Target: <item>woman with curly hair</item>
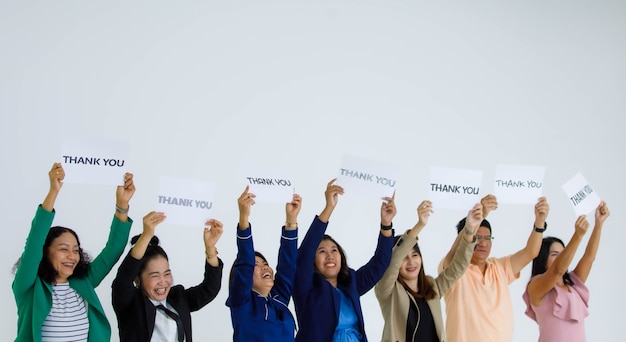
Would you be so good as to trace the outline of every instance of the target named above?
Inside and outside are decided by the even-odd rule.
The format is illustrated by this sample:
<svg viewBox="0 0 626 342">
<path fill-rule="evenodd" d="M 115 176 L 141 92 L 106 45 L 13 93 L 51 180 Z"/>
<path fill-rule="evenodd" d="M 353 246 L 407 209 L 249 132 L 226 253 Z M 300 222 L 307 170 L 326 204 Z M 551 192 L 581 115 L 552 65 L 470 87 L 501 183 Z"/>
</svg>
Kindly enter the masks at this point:
<svg viewBox="0 0 626 342">
<path fill-rule="evenodd" d="M 71 229 L 59 226 L 51 227 L 55 214 L 54 204 L 62 186 L 65 173 L 60 163 L 55 163 L 49 173 L 50 189 L 42 204 L 38 208 L 29 233 L 22 256 L 17 262 L 15 276 L 12 287 L 18 310 L 18 324 L 16 341 L 111 341 L 111 328 L 97 295 L 95 289 L 114 266 L 123 252 L 133 222 L 128 216 L 129 201 L 135 191 L 132 174 L 126 173 L 124 177 L 124 186 L 117 186 L 116 199 L 116 209 L 106 246 L 93 261 L 83 252 L 77 234 Z"/>
</svg>

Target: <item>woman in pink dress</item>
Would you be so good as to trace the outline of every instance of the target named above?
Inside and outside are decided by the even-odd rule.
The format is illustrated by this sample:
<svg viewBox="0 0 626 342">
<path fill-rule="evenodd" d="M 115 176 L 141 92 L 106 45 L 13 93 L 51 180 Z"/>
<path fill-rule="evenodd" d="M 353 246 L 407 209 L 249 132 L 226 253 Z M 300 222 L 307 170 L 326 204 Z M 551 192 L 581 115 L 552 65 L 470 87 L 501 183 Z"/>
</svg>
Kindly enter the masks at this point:
<svg viewBox="0 0 626 342">
<path fill-rule="evenodd" d="M 582 215 L 577 218 L 575 225 L 575 232 L 566 247 L 560 239 L 553 237 L 544 237 L 539 255 L 533 260 L 531 279 L 524 294 L 523 298 L 527 305 L 526 314 L 538 323 L 539 329 L 539 341 L 549 341 L 553 342 L 564 341 L 570 342 L 581 341 L 586 341 L 584 320 L 588 315 L 588 309 L 589 290 L 585 285 L 598 249 L 604 220 L 610 215 L 606 202 L 602 201 L 595 211 L 595 225 L 582 258 L 571 273 L 567 270 L 589 226 L 586 216 Z"/>
</svg>

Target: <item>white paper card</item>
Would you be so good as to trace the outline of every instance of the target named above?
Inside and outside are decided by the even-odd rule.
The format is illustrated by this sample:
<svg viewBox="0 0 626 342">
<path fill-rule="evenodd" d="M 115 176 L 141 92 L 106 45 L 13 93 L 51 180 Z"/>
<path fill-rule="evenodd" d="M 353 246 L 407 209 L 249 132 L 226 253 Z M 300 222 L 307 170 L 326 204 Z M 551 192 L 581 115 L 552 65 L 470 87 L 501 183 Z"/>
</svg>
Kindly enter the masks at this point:
<svg viewBox="0 0 626 342">
<path fill-rule="evenodd" d="M 65 172 L 64 182 L 71 183 L 79 183 L 109 185 L 124 185 L 123 180 L 129 154 L 129 142 L 126 140 L 118 140 L 106 138 L 87 138 L 76 137 L 72 138 L 65 138 L 63 142 L 61 154 L 61 162 Z"/>
<path fill-rule="evenodd" d="M 581 173 L 578 173 L 562 186 L 567 195 L 570 202 L 573 206 L 577 216 L 585 215 L 592 211 L 594 211 L 601 201 L 601 199 L 591 186 L 582 175 Z"/>
<path fill-rule="evenodd" d="M 393 165 L 386 163 L 368 160 L 360 157 L 349 155 L 344 155 L 341 162 L 339 173 L 335 184 L 343 187 L 346 194 L 358 194 L 363 196 L 380 202 L 383 197 L 392 197 L 395 190 L 398 173 L 397 167 Z"/>
<path fill-rule="evenodd" d="M 541 166 L 519 165 L 497 165 L 495 174 L 494 187 L 494 195 L 497 197 L 498 203 L 536 204 L 538 198 L 542 196 L 545 167 Z"/>
<path fill-rule="evenodd" d="M 244 176 L 246 184 L 250 186 L 249 192 L 255 194 L 255 202 L 262 202 L 285 203 L 293 201 L 294 188 L 292 180 L 284 169 L 278 166 L 252 165 L 246 165 L 244 171 Z"/>
<path fill-rule="evenodd" d="M 215 196 L 215 184 L 204 181 L 172 177 L 162 176 L 160 180 L 159 192 L 157 198 L 157 210 L 164 212 L 167 217 L 167 223 L 198 228 L 199 227 L 204 227 L 205 222 L 210 219 L 213 208 L 213 203 Z"/>
<path fill-rule="evenodd" d="M 430 182 L 429 187 L 430 199 L 435 207 L 468 210 L 472 208 L 474 204 L 480 202 L 480 188 L 482 184 L 483 176 L 483 171 L 479 170 L 473 170 L 452 168 L 436 167 L 430 167 Z"/>
</svg>

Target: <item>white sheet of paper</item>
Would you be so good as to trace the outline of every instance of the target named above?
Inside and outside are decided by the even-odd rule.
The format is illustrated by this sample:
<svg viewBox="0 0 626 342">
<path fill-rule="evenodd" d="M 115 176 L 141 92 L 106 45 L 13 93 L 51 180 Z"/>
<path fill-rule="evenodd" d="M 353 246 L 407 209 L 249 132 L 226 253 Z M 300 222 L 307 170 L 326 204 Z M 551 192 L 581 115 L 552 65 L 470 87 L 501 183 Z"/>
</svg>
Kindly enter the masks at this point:
<svg viewBox="0 0 626 342">
<path fill-rule="evenodd" d="M 109 185 L 123 185 L 124 174 L 127 168 L 127 161 L 129 154 L 129 141 L 105 138 L 81 137 L 64 138 L 61 154 L 61 162 L 65 172 L 64 182 L 71 183 L 79 183 Z"/>
<path fill-rule="evenodd" d="M 495 174 L 494 185 L 494 195 L 497 197 L 498 203 L 536 204 L 538 198 L 542 196 L 545 166 L 515 165 L 497 165 Z"/>
<path fill-rule="evenodd" d="M 282 203 L 292 202 L 294 191 L 294 186 L 291 177 L 288 176 L 287 172 L 278 166 L 252 165 L 247 165 L 243 172 L 246 184 L 250 186 L 249 192 L 255 194 L 255 202 Z"/>
<path fill-rule="evenodd" d="M 578 173 L 562 186 L 570 202 L 573 206 L 577 216 L 585 215 L 595 210 L 600 203 L 601 199 L 581 173 Z"/>
<path fill-rule="evenodd" d="M 357 194 L 380 202 L 383 197 L 392 197 L 395 190 L 396 184 L 398 177 L 398 170 L 396 166 L 391 164 L 375 161 L 368 160 L 363 158 L 351 155 L 344 155 L 341 162 L 339 173 L 335 184 L 343 187 L 346 194 Z"/>
<path fill-rule="evenodd" d="M 164 212 L 167 217 L 165 222 L 171 224 L 193 227 L 197 228 L 204 227 L 205 222 L 211 217 L 215 195 L 215 184 L 204 181 L 181 178 L 162 176 L 160 180 L 159 192 L 157 198 L 157 210 Z"/>
<path fill-rule="evenodd" d="M 430 182 L 429 187 L 430 199 L 435 207 L 444 208 L 467 210 L 471 209 L 474 204 L 480 202 L 480 190 L 483 178 L 483 170 L 473 170 L 452 168 L 436 167 L 430 167 Z"/>
</svg>

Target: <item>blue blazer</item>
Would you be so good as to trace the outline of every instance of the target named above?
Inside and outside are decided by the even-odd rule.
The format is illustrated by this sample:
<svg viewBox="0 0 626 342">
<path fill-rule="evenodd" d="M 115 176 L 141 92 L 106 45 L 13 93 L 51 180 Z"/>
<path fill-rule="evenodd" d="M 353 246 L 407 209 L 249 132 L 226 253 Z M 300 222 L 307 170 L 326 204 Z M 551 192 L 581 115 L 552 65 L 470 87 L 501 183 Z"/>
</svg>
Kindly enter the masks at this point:
<svg viewBox="0 0 626 342">
<path fill-rule="evenodd" d="M 251 228 L 243 230 L 237 229 L 237 238 L 238 254 L 232 270 L 229 288 L 229 297 L 225 305 L 230 306 L 232 324 L 234 332 L 233 341 L 266 341 L 270 342 L 294 341 L 295 329 L 295 320 L 288 307 L 295 278 L 298 230 L 286 230 L 283 226 L 278 257 L 278 262 L 273 286 L 267 298 L 252 289 L 253 285 L 253 275 L 255 264 L 255 257 Z"/>
<path fill-rule="evenodd" d="M 317 249 L 324 236 L 328 223 L 323 222 L 316 216 L 302 242 L 298 252 L 295 285 L 293 295 L 299 328 L 295 341 L 310 341 L 314 342 L 331 341 L 338 322 L 340 309 L 340 296 L 334 287 L 319 274 L 315 272 L 314 261 Z M 338 286 L 351 300 L 358 318 L 358 327 L 366 342 L 367 340 L 364 328 L 364 321 L 360 301 L 360 297 L 371 289 L 381 278 L 390 262 L 394 240 L 393 236 L 385 237 L 379 234 L 377 247 L 374 256 L 363 266 L 356 271 L 350 268 L 348 280 Z"/>
</svg>

